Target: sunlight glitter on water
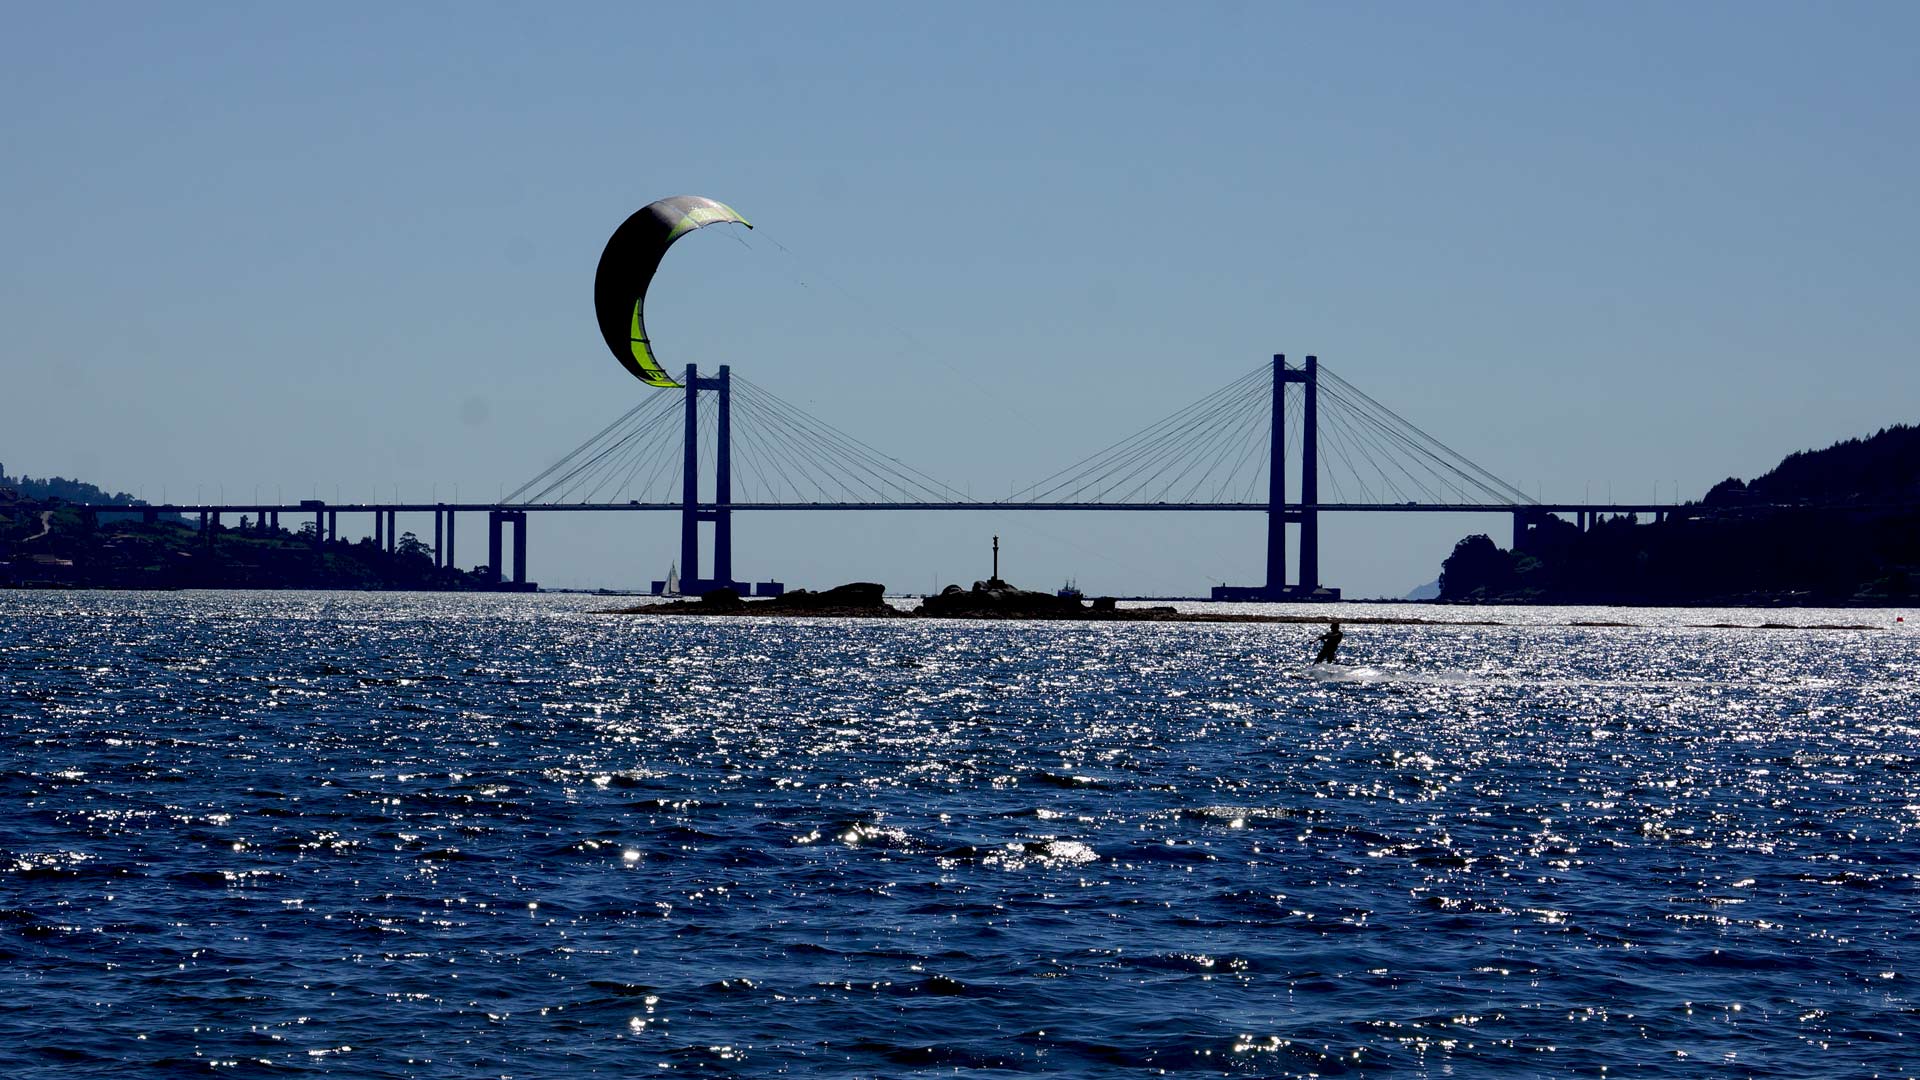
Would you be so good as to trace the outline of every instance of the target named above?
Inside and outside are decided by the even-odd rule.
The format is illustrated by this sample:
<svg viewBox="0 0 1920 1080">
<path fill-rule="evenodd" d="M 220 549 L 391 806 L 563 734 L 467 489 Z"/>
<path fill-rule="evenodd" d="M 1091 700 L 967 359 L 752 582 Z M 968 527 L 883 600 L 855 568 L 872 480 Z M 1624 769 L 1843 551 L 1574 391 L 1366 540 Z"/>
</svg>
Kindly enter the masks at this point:
<svg viewBox="0 0 1920 1080">
<path fill-rule="evenodd" d="M 1098 1074 L 1172 1068 L 1212 1075 L 1690 1073 L 1704 1060 L 1772 1074 L 1899 1074 L 1914 1055 L 1912 905 L 1920 832 L 1919 652 L 1904 632 L 1702 628 L 1702 623 L 1855 622 L 1874 613 L 1649 613 L 1544 609 L 1417 609 L 1425 617 L 1492 614 L 1508 626 L 1350 626 L 1344 668 L 1306 669 L 1309 626 L 720 622 L 596 616 L 596 598 L 228 594 L 2 595 L 7 817 L 0 821 L 0 940 L 15 1019 L 0 1018 L 0 1071 L 17 1076 L 261 1061 L 353 1076 L 625 1074 L 902 1076 L 971 1069 Z"/>
</svg>

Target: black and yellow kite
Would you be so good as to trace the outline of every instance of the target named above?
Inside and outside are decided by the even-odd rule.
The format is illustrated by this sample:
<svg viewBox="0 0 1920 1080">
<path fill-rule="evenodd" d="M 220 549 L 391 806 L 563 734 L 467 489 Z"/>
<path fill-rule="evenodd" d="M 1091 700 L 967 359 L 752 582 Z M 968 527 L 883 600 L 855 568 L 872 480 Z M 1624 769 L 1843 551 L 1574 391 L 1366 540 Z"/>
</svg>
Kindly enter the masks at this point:
<svg viewBox="0 0 1920 1080">
<path fill-rule="evenodd" d="M 665 252 L 680 236 L 713 223 L 736 223 L 752 228 L 740 214 L 722 203 L 699 196 L 677 196 L 655 201 L 632 215 L 614 232 L 603 251 L 595 279 L 595 307 L 600 329 L 609 348 L 628 371 L 646 384 L 663 388 L 682 386 L 658 363 L 647 338 L 643 318 L 645 294 Z"/>
</svg>

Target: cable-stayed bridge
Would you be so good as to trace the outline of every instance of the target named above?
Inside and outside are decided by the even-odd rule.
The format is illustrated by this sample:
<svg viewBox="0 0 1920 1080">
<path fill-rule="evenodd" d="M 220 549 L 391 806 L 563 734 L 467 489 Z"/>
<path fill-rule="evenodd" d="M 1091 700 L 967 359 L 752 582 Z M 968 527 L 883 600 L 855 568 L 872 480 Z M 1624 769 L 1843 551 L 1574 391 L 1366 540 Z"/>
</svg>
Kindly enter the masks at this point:
<svg viewBox="0 0 1920 1080">
<path fill-rule="evenodd" d="M 997 500 L 978 500 L 810 415 L 726 368 L 708 379 L 689 367 L 684 397 L 663 396 L 638 405 L 507 497 L 517 507 L 639 507 L 682 510 L 682 588 L 694 592 L 732 582 L 731 512 L 750 510 L 1234 511 L 1269 514 L 1266 583 L 1214 591 L 1225 599 L 1335 598 L 1338 592 L 1321 587 L 1318 571 L 1318 514 L 1358 510 L 1536 512 L 1536 501 L 1426 433 L 1310 357 L 1298 367 L 1278 357 L 1140 430 Z M 698 525 L 713 522 L 713 574 L 700 576 Z M 1298 535 L 1297 575 L 1287 582 L 1288 525 Z M 710 489 L 700 487 L 701 468 L 714 468 Z M 1289 499 L 1289 471 L 1298 479 L 1297 498 Z"/>
<path fill-rule="evenodd" d="M 1319 575 L 1319 516 L 1324 513 L 1484 512 L 1511 515 L 1516 545 L 1531 526 L 1552 514 L 1568 514 L 1583 528 L 1603 515 L 1669 515 L 1690 509 L 1671 503 L 1540 503 L 1410 422 L 1309 355 L 1297 366 L 1279 356 L 1155 422 L 1001 498 L 976 499 L 793 405 L 724 365 L 708 377 L 689 364 L 682 392 L 651 395 L 496 503 L 169 503 L 139 508 L 150 520 L 167 513 L 197 515 L 208 543 L 216 542 L 225 515 L 253 515 L 252 529 L 280 529 L 280 514 L 311 515 L 316 543 L 337 541 L 339 514 L 372 514 L 374 543 L 392 551 L 398 539 L 398 514 L 432 513 L 435 565 L 453 565 L 458 515 L 487 514 L 488 572 L 499 588 L 526 588 L 527 515 L 560 512 L 679 512 L 681 589 L 691 595 L 723 587 L 766 594 L 780 591 L 779 582 L 743 583 L 733 576 L 733 513 L 766 511 L 1243 512 L 1267 514 L 1268 533 L 1263 583 L 1215 588 L 1218 599 L 1271 600 L 1338 599 Z M 712 562 L 701 559 L 701 526 L 710 524 Z M 122 511 L 102 504 L 82 512 Z"/>
</svg>

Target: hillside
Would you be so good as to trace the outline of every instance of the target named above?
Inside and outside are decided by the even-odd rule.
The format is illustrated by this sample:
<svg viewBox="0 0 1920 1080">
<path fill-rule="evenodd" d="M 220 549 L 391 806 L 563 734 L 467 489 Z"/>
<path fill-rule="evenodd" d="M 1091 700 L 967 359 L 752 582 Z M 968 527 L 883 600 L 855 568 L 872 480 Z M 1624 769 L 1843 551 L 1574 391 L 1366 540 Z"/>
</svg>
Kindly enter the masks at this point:
<svg viewBox="0 0 1920 1080">
<path fill-rule="evenodd" d="M 1441 600 L 1492 602 L 1663 604 L 1877 604 L 1912 602 L 1920 575 L 1920 428 L 1899 424 L 1862 439 L 1849 439 L 1822 450 L 1794 453 L 1751 482 L 1730 478 L 1661 523 L 1637 523 L 1627 517 L 1599 521 L 1585 532 L 1556 517 L 1528 529 L 1514 551 L 1500 548 L 1485 534 L 1463 538 L 1442 565 Z"/>
<path fill-rule="evenodd" d="M 1788 456 L 1772 470 L 1747 483 L 1730 477 L 1710 490 L 1701 503 L 1714 508 L 1762 503 L 1877 504 L 1920 501 L 1920 427 L 1896 425 L 1865 439 L 1849 439 L 1822 450 L 1799 452 Z"/>
<path fill-rule="evenodd" d="M 93 504 L 117 504 L 136 507 L 149 505 L 146 501 L 124 492 L 110 493 L 92 483 L 58 476 L 38 479 L 26 476 L 8 476 L 4 464 L 0 464 L 0 499 L 10 498 L 4 493 L 10 490 L 12 499 L 42 502 L 48 501 Z M 171 519 L 185 524 L 186 519 L 174 515 Z M 116 519 L 119 515 L 109 515 L 109 519 Z"/>
<path fill-rule="evenodd" d="M 91 484 L 72 480 L 28 481 L 11 478 L 0 489 L 0 587 L 105 588 L 262 588 L 460 590 L 490 588 L 482 572 L 434 567 L 432 550 L 407 532 L 389 553 L 368 540 L 320 542 L 309 520 L 297 531 L 263 528 L 243 517 L 235 527 L 218 527 L 209 536 L 176 515 L 147 523 L 138 513 L 85 516 L 71 507 L 74 500 L 142 505 L 124 494 L 110 496 Z"/>
</svg>

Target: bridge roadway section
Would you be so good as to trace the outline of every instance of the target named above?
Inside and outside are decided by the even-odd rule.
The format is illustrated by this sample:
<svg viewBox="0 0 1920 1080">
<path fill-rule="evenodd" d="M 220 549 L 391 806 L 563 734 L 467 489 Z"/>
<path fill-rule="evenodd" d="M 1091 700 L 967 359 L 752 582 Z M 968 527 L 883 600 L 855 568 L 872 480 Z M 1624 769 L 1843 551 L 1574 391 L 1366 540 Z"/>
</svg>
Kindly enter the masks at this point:
<svg viewBox="0 0 1920 1080">
<path fill-rule="evenodd" d="M 292 503 L 272 502 L 173 503 L 130 506 L 115 504 L 69 504 L 69 508 L 91 517 L 103 514 L 137 514 L 150 522 L 165 514 L 197 517 L 208 542 L 212 543 L 226 515 L 252 516 L 249 527 L 263 532 L 281 528 L 280 515 L 311 516 L 316 535 L 329 542 L 338 540 L 338 515 L 373 514 L 375 545 L 393 551 L 398 537 L 397 514 L 432 513 L 434 520 L 432 548 L 436 567 L 454 565 L 455 516 L 463 512 L 488 514 L 489 568 L 502 587 L 526 587 L 526 514 L 581 512 L 687 512 L 685 502 L 630 502 L 548 504 L 401 502 L 328 503 L 313 499 Z M 1138 503 L 1080 502 L 957 501 L 953 502 L 754 502 L 700 503 L 691 508 L 704 515 L 727 511 L 915 511 L 1056 512 L 1270 512 L 1269 502 Z M 1657 522 L 1670 515 L 1697 512 L 1700 507 L 1666 503 L 1587 503 L 1465 504 L 1408 502 L 1285 504 L 1280 516 L 1282 524 L 1298 523 L 1306 513 L 1502 513 L 1512 515 L 1516 541 L 1529 522 L 1550 514 L 1570 514 L 1582 530 L 1603 516 L 1652 514 Z M 505 529 L 513 529 L 511 576 L 503 564 Z"/>
</svg>

